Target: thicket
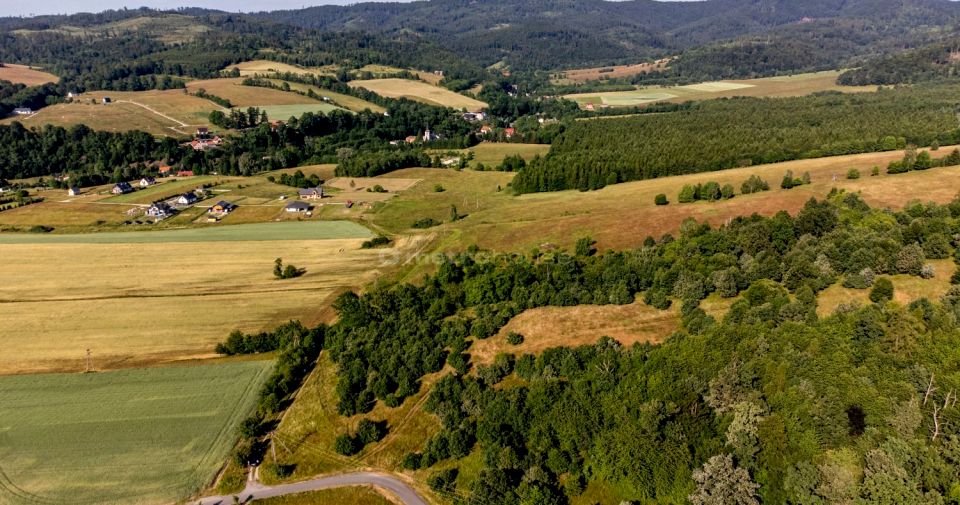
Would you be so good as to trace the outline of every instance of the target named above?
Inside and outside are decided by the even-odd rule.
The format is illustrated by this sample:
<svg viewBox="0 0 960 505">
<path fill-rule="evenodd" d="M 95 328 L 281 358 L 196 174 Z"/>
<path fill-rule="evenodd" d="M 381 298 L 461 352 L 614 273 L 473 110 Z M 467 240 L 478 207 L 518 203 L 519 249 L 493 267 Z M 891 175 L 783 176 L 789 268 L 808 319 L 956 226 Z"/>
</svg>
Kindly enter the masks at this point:
<svg viewBox="0 0 960 505">
<path fill-rule="evenodd" d="M 929 145 L 935 141 L 942 145 L 960 141 L 960 135 L 953 112 L 953 90 L 947 86 L 925 86 L 881 91 L 869 94 L 820 93 L 813 96 L 788 98 L 746 98 L 698 102 L 686 110 L 665 114 L 610 119 L 602 121 L 577 121 L 555 140 L 548 155 L 527 165 L 514 180 L 513 187 L 520 193 L 569 189 L 589 190 L 620 182 L 688 173 L 712 171 L 748 165 L 845 154 L 902 149 L 908 144 Z"/>
<path fill-rule="evenodd" d="M 711 201 L 715 201 L 723 199 L 732 199 L 735 195 L 733 185 L 728 184 L 721 186 L 719 183 L 711 181 L 703 184 L 689 185 L 684 185 L 678 196 L 678 202 L 683 203 L 689 203 L 700 200 Z M 660 205 L 659 200 L 656 204 Z"/>
</svg>

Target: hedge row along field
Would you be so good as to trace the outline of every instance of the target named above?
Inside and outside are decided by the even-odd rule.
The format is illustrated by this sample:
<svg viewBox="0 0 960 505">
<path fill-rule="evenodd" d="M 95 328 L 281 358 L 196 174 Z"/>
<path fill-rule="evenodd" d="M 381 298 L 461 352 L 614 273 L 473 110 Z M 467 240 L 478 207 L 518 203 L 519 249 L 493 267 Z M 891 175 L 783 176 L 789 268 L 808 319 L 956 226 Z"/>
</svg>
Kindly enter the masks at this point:
<svg viewBox="0 0 960 505">
<path fill-rule="evenodd" d="M 703 102 L 683 111 L 595 121 L 576 122 L 555 141 L 549 155 L 523 169 L 512 184 L 519 193 L 572 189 L 589 190 L 620 182 L 726 169 L 732 167 L 845 154 L 893 150 L 910 144 L 928 145 L 936 141 L 943 145 L 955 143 L 960 137 L 954 110 L 956 105 L 954 90 L 946 86 L 880 90 L 876 93 L 849 95 L 826 93 L 806 97 L 784 98 L 744 98 Z"/>
</svg>

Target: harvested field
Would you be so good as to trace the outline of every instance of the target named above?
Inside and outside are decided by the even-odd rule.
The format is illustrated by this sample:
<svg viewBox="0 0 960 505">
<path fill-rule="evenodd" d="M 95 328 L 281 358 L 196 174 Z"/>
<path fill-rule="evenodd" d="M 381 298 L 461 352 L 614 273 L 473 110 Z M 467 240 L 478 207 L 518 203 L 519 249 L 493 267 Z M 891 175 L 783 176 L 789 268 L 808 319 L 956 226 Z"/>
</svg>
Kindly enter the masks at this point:
<svg viewBox="0 0 960 505">
<path fill-rule="evenodd" d="M 233 329 L 263 331 L 295 317 L 307 324 L 315 324 L 332 298 L 341 290 L 362 286 L 377 276 L 382 250 L 360 250 L 360 243 L 370 234 L 356 225 L 312 221 L 230 226 L 160 232 L 109 233 L 67 236 L 4 235 L 0 251 L 5 260 L 0 272 L 5 281 L 0 289 L 0 329 L 7 351 L 0 358 L 0 374 L 40 371 L 82 370 L 86 348 L 91 350 L 97 367 L 107 369 L 211 355 L 214 345 Z M 277 282 L 272 275 L 273 260 L 278 257 L 308 271 L 302 278 Z"/>
<path fill-rule="evenodd" d="M 420 81 L 406 79 L 390 78 L 388 79 L 358 80 L 348 83 L 353 87 L 361 87 L 385 97 L 392 98 L 406 98 L 424 103 L 472 111 L 479 111 L 488 105 L 485 103 L 453 92 L 449 90 Z"/>
<path fill-rule="evenodd" d="M 261 111 L 265 111 L 270 119 L 275 120 L 287 121 L 289 118 L 294 117 L 298 118 L 308 112 L 316 114 L 321 113 L 326 114 L 336 110 L 345 111 L 347 110 L 327 103 L 318 102 L 311 104 L 287 105 L 268 105 L 259 107 Z"/>
<path fill-rule="evenodd" d="M 608 336 L 627 346 L 637 343 L 660 343 L 679 328 L 679 310 L 676 304 L 670 310 L 661 311 L 638 301 L 628 305 L 584 305 L 572 307 L 545 307 L 529 309 L 513 318 L 494 336 L 484 340 L 476 340 L 467 351 L 475 364 L 490 364 L 498 353 L 503 352 L 519 354 L 526 353 L 539 353 L 551 347 L 569 347 L 594 344 L 600 337 Z M 505 339 L 510 332 L 516 332 L 524 336 L 524 342 L 519 345 L 510 345 Z"/>
<path fill-rule="evenodd" d="M 291 89 L 306 93 L 311 89 L 317 96 L 330 98 L 337 106 L 356 112 L 361 112 L 367 109 L 372 111 L 381 113 L 386 110 L 384 107 L 353 96 L 334 92 L 329 90 L 302 83 L 287 82 Z M 282 86 L 285 81 L 277 79 L 270 79 L 272 83 Z"/>
<path fill-rule="evenodd" d="M 730 80 L 681 86 L 656 86 L 640 87 L 631 91 L 601 92 L 587 92 L 567 95 L 564 97 L 576 101 L 582 106 L 591 105 L 598 107 L 634 106 L 657 102 L 680 102 L 739 96 L 770 97 L 802 96 L 821 91 L 862 92 L 876 91 L 876 86 L 840 86 L 835 83 L 841 71 L 826 71 L 820 72 L 768 78 L 741 80 Z"/>
<path fill-rule="evenodd" d="M 0 378 L 0 418 L 4 419 L 0 450 L 0 471 L 4 478 L 0 486 L 0 502 L 7 504 L 67 503 L 76 504 L 147 504 L 181 502 L 195 495 L 211 481 L 235 442 L 236 427 L 254 406 L 258 390 L 273 367 L 270 361 L 242 361 L 205 365 L 128 370 L 85 374 L 51 374 Z"/>
<path fill-rule="evenodd" d="M 41 70 L 26 66 L 6 63 L 0 66 L 0 80 L 4 80 L 15 83 L 24 84 L 28 86 L 37 86 L 48 83 L 54 83 L 59 81 L 59 77 Z"/>
<path fill-rule="evenodd" d="M 530 160 L 537 155 L 543 156 L 549 151 L 550 146 L 546 144 L 531 144 L 509 143 L 483 142 L 470 148 L 458 151 L 462 153 L 472 152 L 475 158 L 468 163 L 471 168 L 476 168 L 479 164 L 483 164 L 487 170 L 493 169 L 502 163 L 505 157 L 512 156 L 520 156 L 526 160 Z M 449 151 L 439 150 L 437 151 L 432 151 L 431 154 L 441 154 Z"/>
<path fill-rule="evenodd" d="M 191 93 L 195 93 L 200 89 L 204 89 L 207 93 L 227 99 L 236 107 L 257 107 L 277 105 L 301 105 L 305 104 L 314 105 L 322 102 L 294 93 L 266 88 L 241 85 L 243 78 L 228 78 L 224 79 L 212 79 L 187 82 L 187 88 Z"/>
</svg>

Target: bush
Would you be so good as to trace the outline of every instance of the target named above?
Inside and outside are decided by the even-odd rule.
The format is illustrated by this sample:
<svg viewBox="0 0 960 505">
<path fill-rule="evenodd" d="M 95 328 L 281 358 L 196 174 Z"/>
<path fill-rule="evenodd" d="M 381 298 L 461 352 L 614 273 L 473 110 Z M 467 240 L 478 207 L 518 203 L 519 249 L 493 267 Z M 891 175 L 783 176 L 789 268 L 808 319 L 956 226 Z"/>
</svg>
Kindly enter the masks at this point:
<svg viewBox="0 0 960 505">
<path fill-rule="evenodd" d="M 356 441 L 362 446 L 382 440 L 386 436 L 387 432 L 386 421 L 374 422 L 368 419 L 362 419 L 359 423 L 355 437 Z"/>
<path fill-rule="evenodd" d="M 367 192 L 378 193 L 387 193 L 388 191 L 380 185 L 378 184 L 370 188 L 367 188 Z"/>
<path fill-rule="evenodd" d="M 750 194 L 769 190 L 769 184 L 758 176 L 756 175 L 751 175 L 741 186 L 741 194 Z"/>
<path fill-rule="evenodd" d="M 655 203 L 657 206 L 661 206 L 668 205 L 669 202 L 666 195 L 662 193 L 655 196 Z"/>
<path fill-rule="evenodd" d="M 393 241 L 389 238 L 381 235 L 373 239 L 366 241 L 361 244 L 361 249 L 369 249 L 387 245 Z"/>
<path fill-rule="evenodd" d="M 884 277 L 876 280 L 872 289 L 869 295 L 870 300 L 875 303 L 892 300 L 894 292 L 894 288 L 892 283 L 889 279 Z"/>
<path fill-rule="evenodd" d="M 402 463 L 402 467 L 407 470 L 417 470 L 421 468 L 422 454 L 418 453 L 409 453 L 404 456 Z"/>
<path fill-rule="evenodd" d="M 880 174 L 880 170 L 879 166 L 873 166 L 871 170 L 871 176 L 877 176 Z"/>
<path fill-rule="evenodd" d="M 437 226 L 441 224 L 440 222 L 432 218 L 424 218 L 414 222 L 412 225 L 412 228 L 419 229 L 425 229 Z"/>
<path fill-rule="evenodd" d="M 275 279 L 282 280 L 296 278 L 305 274 L 307 270 L 296 267 L 293 265 L 289 265 L 283 266 L 281 258 L 276 258 L 273 272 Z"/>
<path fill-rule="evenodd" d="M 925 262 L 925 257 L 923 249 L 915 243 L 902 248 L 897 257 L 896 264 L 896 268 L 899 273 L 919 276 L 922 268 Z"/>
<path fill-rule="evenodd" d="M 514 332 L 510 332 L 506 338 L 507 343 L 511 345 L 521 345 L 524 341 L 524 337 L 520 333 Z"/>
<path fill-rule="evenodd" d="M 932 279 L 935 275 L 935 270 L 933 266 L 929 264 L 925 264 L 921 269 L 920 273 L 920 277 L 924 279 Z"/>
<path fill-rule="evenodd" d="M 433 191 L 438 193 L 446 191 L 445 190 L 445 188 L 440 184 L 436 184 L 433 189 Z"/>
<path fill-rule="evenodd" d="M 346 456 L 351 456 L 357 454 L 362 447 L 358 444 L 356 439 L 348 434 L 343 434 L 336 437 L 334 445 L 334 450 L 339 454 Z"/>
<path fill-rule="evenodd" d="M 55 229 L 52 227 L 40 225 L 36 225 L 29 228 L 28 231 L 30 233 L 49 233 Z"/>
<path fill-rule="evenodd" d="M 847 171 L 846 177 L 848 180 L 852 180 L 859 179 L 860 177 L 860 173 L 858 169 L 851 169 Z"/>
<path fill-rule="evenodd" d="M 721 189 L 721 195 L 723 199 L 730 199 L 735 196 L 734 187 L 730 184 L 725 184 Z"/>
<path fill-rule="evenodd" d="M 678 196 L 678 203 L 690 203 L 694 202 L 697 198 L 697 191 L 695 187 L 690 185 L 684 185 L 680 192 Z"/>
<path fill-rule="evenodd" d="M 700 199 L 704 200 L 713 201 L 721 199 L 722 195 L 721 187 L 718 183 L 711 181 L 703 185 L 700 192 Z"/>
<path fill-rule="evenodd" d="M 438 471 L 432 474 L 427 480 L 427 482 L 431 489 L 438 492 L 449 493 L 454 491 L 458 472 L 458 468 L 452 468 L 450 469 Z"/>
</svg>

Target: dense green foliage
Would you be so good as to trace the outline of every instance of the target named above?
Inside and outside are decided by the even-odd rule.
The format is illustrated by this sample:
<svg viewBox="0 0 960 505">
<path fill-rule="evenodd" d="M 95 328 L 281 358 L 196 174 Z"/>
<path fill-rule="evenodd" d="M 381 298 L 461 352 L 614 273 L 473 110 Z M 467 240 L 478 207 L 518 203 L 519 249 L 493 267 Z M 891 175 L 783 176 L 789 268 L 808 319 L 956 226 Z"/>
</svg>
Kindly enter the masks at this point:
<svg viewBox="0 0 960 505">
<path fill-rule="evenodd" d="M 912 204 L 901 212 L 871 211 L 857 195 L 838 192 L 825 202 L 810 201 L 796 216 L 738 218 L 719 230 L 687 221 L 678 240 L 665 238 L 635 251 L 499 257 L 479 262 L 468 254 L 442 259 L 437 273 L 421 284 L 379 287 L 362 295 L 345 294 L 335 302 L 341 318 L 327 335 L 328 351 L 342 369 L 337 389 L 342 415 L 367 412 L 378 399 L 393 407 L 419 389 L 418 379 L 448 363 L 458 372 L 438 381 L 425 407 L 439 417 L 445 429 L 403 460 L 406 468 L 423 468 L 481 450 L 485 468 L 475 480 L 466 503 L 564 503 L 590 480 L 614 486 L 633 500 L 695 504 L 714 491 L 772 503 L 818 503 L 844 496 L 870 501 L 893 492 L 913 504 L 949 496 L 960 482 L 960 433 L 957 429 L 960 414 L 948 394 L 960 386 L 954 347 L 960 344 L 960 290 L 952 289 L 941 305 L 922 300 L 906 308 L 895 304 L 842 305 L 832 318 L 817 319 L 815 293 L 847 276 L 899 273 L 919 275 L 927 257 L 947 257 L 955 244 L 945 237 L 960 228 L 960 199 L 947 206 Z M 488 338 L 520 310 L 545 305 L 630 303 L 637 293 L 681 299 L 683 330 L 660 346 L 640 345 L 628 349 L 607 338 L 592 347 L 550 349 L 539 356 L 500 357 L 469 376 L 469 337 Z M 711 292 L 737 298 L 722 321 L 713 320 L 697 304 Z M 929 380 L 936 382 L 931 405 L 921 403 Z M 517 378 L 511 386 L 492 388 L 512 372 Z"/>
<path fill-rule="evenodd" d="M 956 60 L 958 39 L 944 40 L 915 49 L 893 53 L 876 58 L 857 68 L 844 72 L 838 79 L 838 83 L 846 85 L 866 85 L 873 84 L 882 85 L 919 83 L 957 77 L 960 66 Z"/>
<path fill-rule="evenodd" d="M 869 94 L 846 95 L 829 93 L 806 97 L 766 99 L 750 98 L 700 102 L 688 110 L 674 113 L 592 121 L 576 121 L 556 140 L 547 156 L 526 166 L 513 182 L 514 189 L 521 193 L 567 189 L 588 190 L 619 182 L 797 159 L 903 148 L 907 142 L 919 145 L 948 144 L 960 141 L 960 135 L 953 112 L 953 89 L 947 86 L 884 90 Z"/>
</svg>

